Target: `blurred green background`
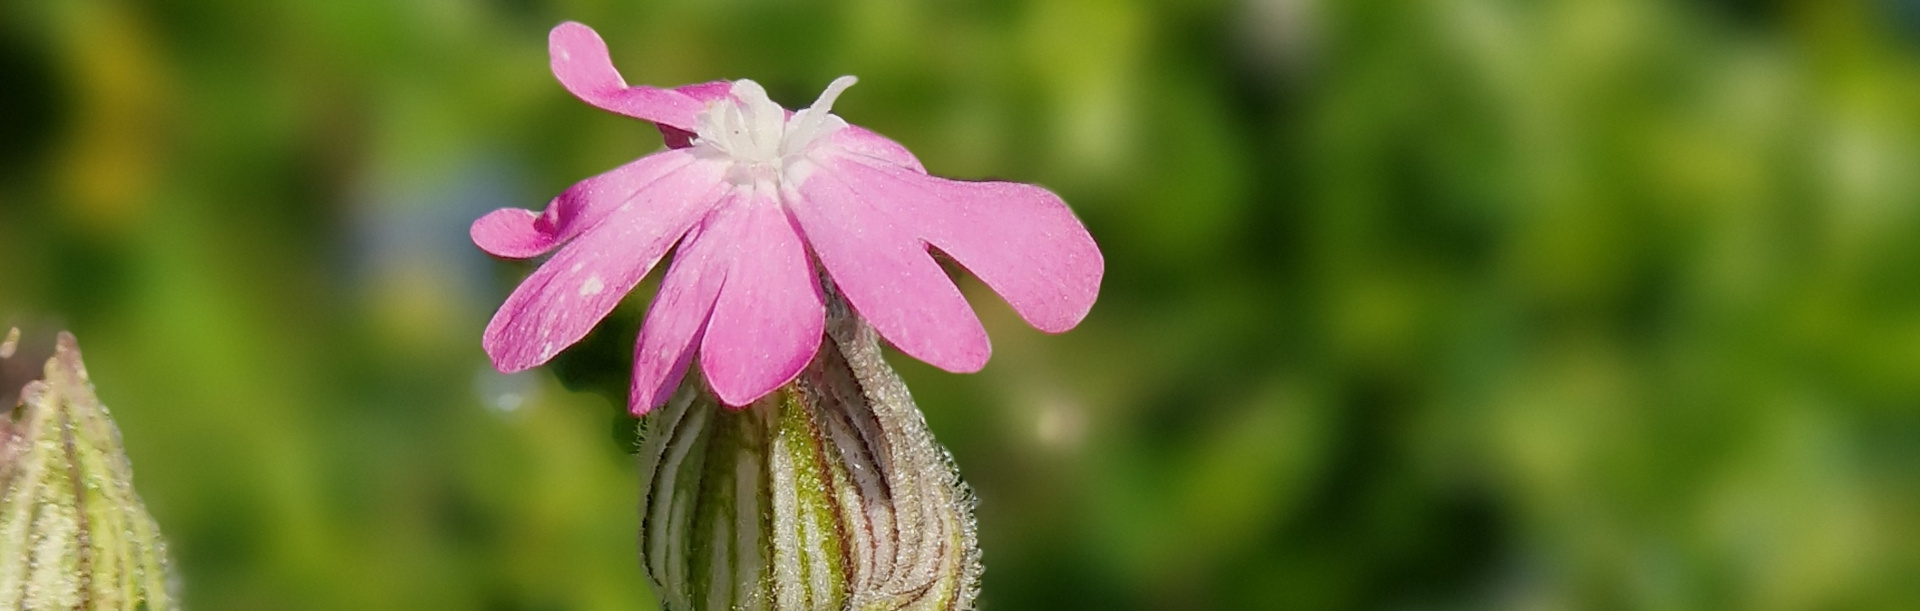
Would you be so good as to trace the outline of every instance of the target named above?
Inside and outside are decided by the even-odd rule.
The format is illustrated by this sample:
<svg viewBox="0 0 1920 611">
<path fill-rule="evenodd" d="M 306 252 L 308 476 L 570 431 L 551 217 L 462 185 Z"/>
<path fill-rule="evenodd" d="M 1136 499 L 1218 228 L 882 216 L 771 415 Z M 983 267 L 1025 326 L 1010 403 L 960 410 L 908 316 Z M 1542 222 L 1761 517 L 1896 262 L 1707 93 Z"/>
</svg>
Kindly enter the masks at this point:
<svg viewBox="0 0 1920 611">
<path fill-rule="evenodd" d="M 478 342 L 485 320 L 531 265 L 491 261 L 465 240 L 469 221 L 498 206 L 538 208 L 567 185 L 659 147 L 653 129 L 572 100 L 547 72 L 546 30 L 565 19 L 597 27 L 630 82 L 666 85 L 751 76 L 789 107 L 808 103 L 833 76 L 860 75 L 835 112 L 907 144 L 939 175 L 1041 182 L 1065 196 L 1102 244 L 1109 266 L 1099 305 L 1076 331 L 1051 337 L 1028 328 L 976 280 L 962 281 L 997 344 L 987 369 L 965 377 L 895 358 L 979 498 L 986 609 L 1920 609 L 1920 3 L 1896 0 L 1107 0 L 1016 1 L 580 0 L 25 0 L 0 4 L 0 320 L 73 329 L 126 437 L 141 493 L 170 537 L 189 609 L 653 609 L 635 559 L 635 483 L 617 403 L 589 389 L 625 381 L 613 357 L 651 288 L 559 366 L 508 377 L 490 371 Z"/>
</svg>

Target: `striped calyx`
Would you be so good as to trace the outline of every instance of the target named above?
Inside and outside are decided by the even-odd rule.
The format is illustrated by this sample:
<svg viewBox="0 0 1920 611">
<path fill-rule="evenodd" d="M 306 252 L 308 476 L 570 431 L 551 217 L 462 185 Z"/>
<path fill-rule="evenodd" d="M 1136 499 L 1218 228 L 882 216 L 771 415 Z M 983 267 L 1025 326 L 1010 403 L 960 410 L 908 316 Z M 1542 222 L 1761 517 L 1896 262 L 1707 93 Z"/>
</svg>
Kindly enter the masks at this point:
<svg viewBox="0 0 1920 611">
<path fill-rule="evenodd" d="M 54 356 L 45 365 L 44 378 L 27 384 L 9 421 L 0 422 L 0 481 L 5 487 L 0 501 L 0 609 L 166 610 L 178 608 L 171 591 L 164 541 L 131 484 L 132 473 L 118 431 L 95 394 L 73 336 L 61 332 Z"/>
<path fill-rule="evenodd" d="M 949 454 L 933 438 L 900 377 L 884 362 L 875 331 L 830 299 L 827 342 L 797 379 L 742 410 L 725 409 L 696 375 L 690 375 L 671 401 L 647 417 L 640 454 L 642 482 L 642 562 L 665 608 L 676 611 L 745 609 L 822 610 L 971 609 L 981 568 L 972 515 L 973 498 L 959 478 Z"/>
</svg>

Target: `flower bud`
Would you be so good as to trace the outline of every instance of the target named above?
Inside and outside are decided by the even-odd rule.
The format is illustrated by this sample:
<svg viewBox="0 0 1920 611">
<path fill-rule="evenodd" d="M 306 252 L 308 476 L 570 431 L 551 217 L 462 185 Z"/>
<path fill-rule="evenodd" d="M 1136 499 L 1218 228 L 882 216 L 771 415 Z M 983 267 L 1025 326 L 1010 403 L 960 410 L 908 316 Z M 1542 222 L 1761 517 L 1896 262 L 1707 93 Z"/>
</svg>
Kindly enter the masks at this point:
<svg viewBox="0 0 1920 611">
<path fill-rule="evenodd" d="M 935 441 L 902 381 L 884 361 L 875 331 L 836 304 L 828 323 L 828 339 L 799 378 L 742 410 L 725 409 L 697 375 L 690 375 L 674 397 L 646 419 L 640 454 L 642 483 L 641 561 L 665 608 L 678 611 L 743 609 L 816 610 L 971 609 L 981 568 L 972 512 L 974 499 L 959 478 L 950 455 Z"/>
<path fill-rule="evenodd" d="M 5 486 L 0 500 L 0 609 L 94 609 L 159 611 L 178 608 L 170 589 L 164 541 L 133 488 L 131 468 L 117 430 L 93 390 L 73 336 L 61 332 L 55 354 L 45 365 L 44 378 L 27 384 L 10 422 L 0 429 L 0 484 Z M 0 351 L 10 352 L 15 334 Z"/>
</svg>

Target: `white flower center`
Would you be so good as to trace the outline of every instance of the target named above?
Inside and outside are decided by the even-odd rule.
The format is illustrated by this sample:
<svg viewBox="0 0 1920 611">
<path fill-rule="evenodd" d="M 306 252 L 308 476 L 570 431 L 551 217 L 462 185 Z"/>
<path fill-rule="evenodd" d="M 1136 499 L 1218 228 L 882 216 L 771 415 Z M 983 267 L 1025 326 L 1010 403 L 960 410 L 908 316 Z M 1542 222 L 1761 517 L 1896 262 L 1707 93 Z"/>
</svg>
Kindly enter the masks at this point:
<svg viewBox="0 0 1920 611">
<path fill-rule="evenodd" d="M 858 81 L 854 76 L 843 76 L 833 81 L 813 105 L 787 116 L 783 108 L 771 101 L 762 87 L 751 80 L 741 79 L 732 84 L 730 97 L 714 102 L 696 117 L 694 153 L 705 157 L 726 159 L 732 163 L 727 179 L 735 185 L 772 188 L 797 186 L 811 171 L 812 165 L 807 159 L 808 152 L 847 124 L 829 112 L 840 93 Z"/>
</svg>

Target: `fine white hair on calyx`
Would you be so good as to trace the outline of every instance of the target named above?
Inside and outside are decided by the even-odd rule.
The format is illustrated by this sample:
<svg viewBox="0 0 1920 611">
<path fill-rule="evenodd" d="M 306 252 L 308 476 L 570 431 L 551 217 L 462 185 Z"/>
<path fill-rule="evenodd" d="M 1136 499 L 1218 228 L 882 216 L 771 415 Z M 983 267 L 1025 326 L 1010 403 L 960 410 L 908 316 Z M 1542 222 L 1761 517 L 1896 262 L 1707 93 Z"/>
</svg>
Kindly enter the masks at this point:
<svg viewBox="0 0 1920 611">
<path fill-rule="evenodd" d="M 854 609 L 884 611 L 972 609 L 981 570 L 972 496 L 949 455 L 933 437 L 902 379 L 886 364 L 877 332 L 858 318 L 828 284 L 826 337 L 818 354 L 793 382 L 746 407 L 724 408 L 693 368 L 673 400 L 647 416 L 640 452 L 643 564 L 666 609 Z"/>
</svg>

